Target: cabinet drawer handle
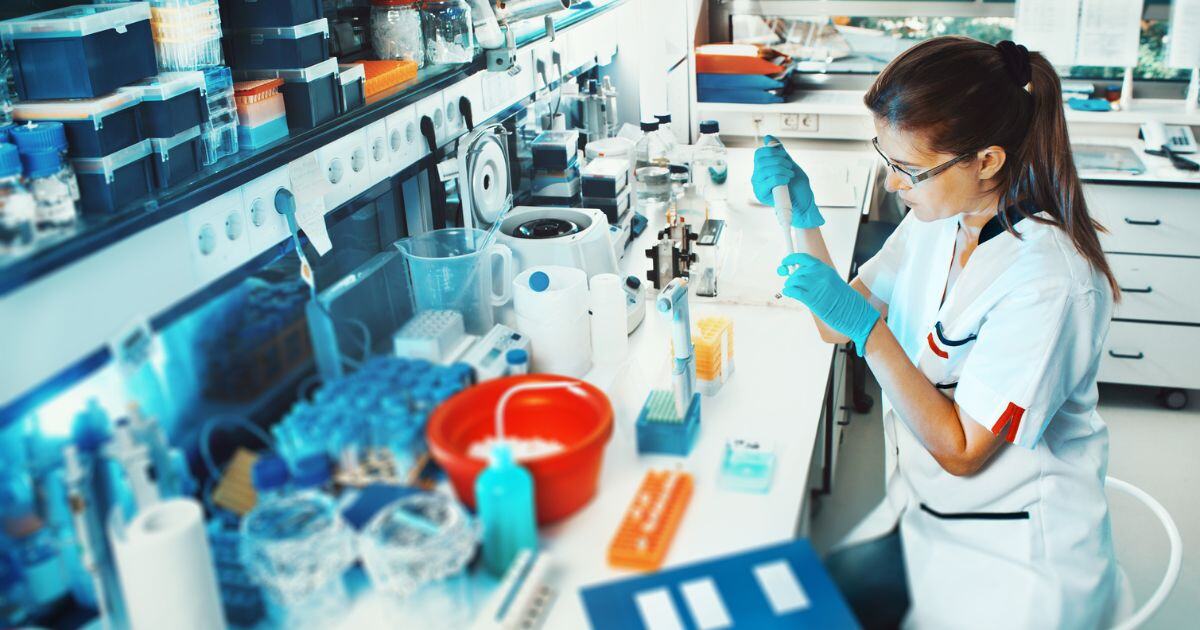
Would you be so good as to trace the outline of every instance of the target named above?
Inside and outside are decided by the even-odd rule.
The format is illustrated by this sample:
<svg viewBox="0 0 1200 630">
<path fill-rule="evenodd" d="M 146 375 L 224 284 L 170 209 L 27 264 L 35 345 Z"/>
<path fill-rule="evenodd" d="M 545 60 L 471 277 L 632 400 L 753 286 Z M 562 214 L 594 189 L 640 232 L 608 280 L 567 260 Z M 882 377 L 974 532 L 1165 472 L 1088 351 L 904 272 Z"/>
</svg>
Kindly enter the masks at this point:
<svg viewBox="0 0 1200 630">
<path fill-rule="evenodd" d="M 1149 294 L 1153 291 L 1152 286 L 1147 286 L 1143 288 L 1129 288 L 1121 287 L 1120 291 L 1124 293 Z"/>
<path fill-rule="evenodd" d="M 1127 224 L 1131 225 L 1146 226 L 1157 226 L 1162 224 L 1162 221 L 1159 219 L 1147 220 L 1142 220 L 1132 219 L 1128 217 L 1125 217 L 1124 220 Z"/>
<path fill-rule="evenodd" d="M 1135 354 L 1118 353 L 1110 349 L 1108 353 L 1112 358 L 1125 359 L 1140 360 L 1144 358 L 1144 353 L 1140 352 L 1140 351 Z"/>
</svg>

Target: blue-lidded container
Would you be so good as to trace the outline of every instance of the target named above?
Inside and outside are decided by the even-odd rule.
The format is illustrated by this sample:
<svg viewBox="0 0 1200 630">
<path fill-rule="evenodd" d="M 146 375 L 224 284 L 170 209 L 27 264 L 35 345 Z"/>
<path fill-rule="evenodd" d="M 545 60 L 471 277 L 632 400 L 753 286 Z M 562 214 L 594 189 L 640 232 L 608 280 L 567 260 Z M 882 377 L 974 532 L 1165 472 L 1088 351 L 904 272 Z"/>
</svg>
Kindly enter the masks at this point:
<svg viewBox="0 0 1200 630">
<path fill-rule="evenodd" d="M 19 102 L 14 107 L 14 119 L 23 122 L 32 121 L 36 123 L 54 121 L 64 124 L 69 145 L 68 154 L 73 157 L 86 158 L 100 158 L 135 144 L 144 139 L 137 113 L 138 95 L 118 92 L 103 97 L 91 99 Z"/>
<path fill-rule="evenodd" d="M 11 123 L 10 124 L 0 125 L 0 143 L 11 142 L 11 131 L 17 126 Z"/>
<path fill-rule="evenodd" d="M 62 154 L 56 150 L 37 150 L 20 152 L 25 176 L 31 180 L 54 176 L 62 170 L 63 162 Z"/>
<path fill-rule="evenodd" d="M 45 121 L 38 123 L 31 123 L 14 127 L 9 133 L 10 140 L 23 154 L 50 151 L 63 153 L 69 148 L 64 124 L 54 121 Z"/>
<path fill-rule="evenodd" d="M 297 26 L 249 28 L 227 32 L 227 38 L 233 59 L 233 66 L 240 70 L 256 70 L 276 68 L 305 68 L 330 57 L 328 20 L 322 18 Z"/>
<path fill-rule="evenodd" d="M 81 208 L 83 212 L 95 214 L 110 214 L 149 194 L 153 185 L 153 148 L 150 140 L 144 140 L 118 151 L 100 158 L 80 158 L 72 160 L 81 193 Z"/>
<path fill-rule="evenodd" d="M 288 123 L 291 129 L 310 129 L 335 118 L 340 112 L 340 89 L 339 68 L 336 59 L 330 58 L 320 63 L 301 69 L 269 70 L 240 70 L 235 73 L 238 80 L 246 80 L 280 78 L 284 80 L 284 84 L 280 89 L 284 97 Z"/>
<path fill-rule="evenodd" d="M 322 17 L 322 0 L 222 0 L 221 6 L 224 11 L 223 21 L 228 26 L 235 28 L 293 26 L 310 22 Z"/>
<path fill-rule="evenodd" d="M 361 64 L 341 64 L 339 70 L 341 109 L 342 113 L 348 112 L 365 105 L 365 67 Z"/>
<path fill-rule="evenodd" d="M 17 89 L 22 100 L 80 98 L 95 98 L 157 73 L 157 65 L 150 24 L 150 6 L 144 2 L 114 4 L 70 6 L 0 22 L 0 38 L 11 52 Z"/>
<path fill-rule="evenodd" d="M 171 138 L 207 121 L 209 117 L 205 74 L 199 70 L 162 73 L 118 90 L 136 95 L 141 102 L 139 111 L 142 129 L 147 138 Z"/>
<path fill-rule="evenodd" d="M 205 158 L 205 152 L 200 124 L 169 138 L 159 138 L 151 139 L 152 149 L 156 158 L 153 163 L 158 188 L 167 188 L 175 185 L 194 175 L 202 168 Z"/>
</svg>

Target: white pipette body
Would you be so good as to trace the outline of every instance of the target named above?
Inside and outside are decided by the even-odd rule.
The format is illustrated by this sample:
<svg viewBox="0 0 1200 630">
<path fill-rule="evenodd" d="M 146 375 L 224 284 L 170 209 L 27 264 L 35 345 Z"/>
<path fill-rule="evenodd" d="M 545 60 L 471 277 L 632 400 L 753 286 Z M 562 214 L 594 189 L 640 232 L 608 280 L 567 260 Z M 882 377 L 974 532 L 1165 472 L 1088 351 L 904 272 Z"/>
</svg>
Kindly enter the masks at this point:
<svg viewBox="0 0 1200 630">
<path fill-rule="evenodd" d="M 789 190 L 787 185 L 782 185 L 774 188 L 772 194 L 775 215 L 784 236 L 786 254 L 797 253 L 792 230 L 792 203 Z M 781 146 L 779 140 L 774 140 L 766 145 L 772 147 Z M 783 297 L 782 293 L 777 293 L 774 297 L 777 301 Z"/>
</svg>

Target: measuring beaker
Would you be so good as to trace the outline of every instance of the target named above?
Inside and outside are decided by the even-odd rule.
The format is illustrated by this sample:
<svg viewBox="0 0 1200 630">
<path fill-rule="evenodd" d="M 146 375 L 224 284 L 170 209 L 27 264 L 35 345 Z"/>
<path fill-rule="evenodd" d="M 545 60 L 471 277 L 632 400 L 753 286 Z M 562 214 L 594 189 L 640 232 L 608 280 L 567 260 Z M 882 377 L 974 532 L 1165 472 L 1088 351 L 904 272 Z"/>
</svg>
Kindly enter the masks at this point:
<svg viewBox="0 0 1200 630">
<path fill-rule="evenodd" d="M 437 230 L 399 240 L 395 244 L 404 255 L 407 264 L 415 310 L 454 310 L 462 313 L 466 333 L 483 336 L 494 324 L 493 307 L 507 303 L 511 297 L 511 285 L 514 269 L 511 249 L 502 244 L 494 243 L 491 235 L 483 230 L 453 228 Z M 495 258 L 501 261 L 500 293 L 496 293 L 492 275 Z"/>
</svg>

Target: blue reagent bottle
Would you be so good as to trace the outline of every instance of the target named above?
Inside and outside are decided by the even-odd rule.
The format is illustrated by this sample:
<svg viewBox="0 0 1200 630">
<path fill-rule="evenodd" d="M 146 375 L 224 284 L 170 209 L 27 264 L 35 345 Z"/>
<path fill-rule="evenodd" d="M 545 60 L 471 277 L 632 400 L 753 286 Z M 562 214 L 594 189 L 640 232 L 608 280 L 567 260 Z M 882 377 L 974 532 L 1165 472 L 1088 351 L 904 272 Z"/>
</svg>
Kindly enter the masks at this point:
<svg viewBox="0 0 1200 630">
<path fill-rule="evenodd" d="M 537 536 L 532 475 L 517 463 L 508 444 L 500 443 L 493 447 L 489 464 L 478 476 L 475 483 L 476 502 L 482 529 L 483 558 L 486 567 L 494 576 L 503 576 L 509 566 L 520 551 L 526 549 L 537 550 Z"/>
</svg>

